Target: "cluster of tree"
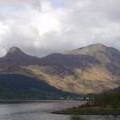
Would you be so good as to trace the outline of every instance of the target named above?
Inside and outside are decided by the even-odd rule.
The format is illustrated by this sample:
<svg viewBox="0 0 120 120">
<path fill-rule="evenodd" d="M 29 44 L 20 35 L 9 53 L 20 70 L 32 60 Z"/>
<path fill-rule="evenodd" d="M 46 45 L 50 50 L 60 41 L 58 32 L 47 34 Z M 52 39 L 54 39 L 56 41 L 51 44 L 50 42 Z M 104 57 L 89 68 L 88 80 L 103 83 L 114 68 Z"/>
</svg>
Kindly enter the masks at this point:
<svg viewBox="0 0 120 120">
<path fill-rule="evenodd" d="M 120 93 L 118 92 L 111 92 L 113 93 L 109 92 L 108 93 L 104 93 L 97 96 L 96 96 L 94 101 L 94 105 L 98 106 L 109 107 L 114 107 L 115 108 L 120 107 Z"/>
</svg>

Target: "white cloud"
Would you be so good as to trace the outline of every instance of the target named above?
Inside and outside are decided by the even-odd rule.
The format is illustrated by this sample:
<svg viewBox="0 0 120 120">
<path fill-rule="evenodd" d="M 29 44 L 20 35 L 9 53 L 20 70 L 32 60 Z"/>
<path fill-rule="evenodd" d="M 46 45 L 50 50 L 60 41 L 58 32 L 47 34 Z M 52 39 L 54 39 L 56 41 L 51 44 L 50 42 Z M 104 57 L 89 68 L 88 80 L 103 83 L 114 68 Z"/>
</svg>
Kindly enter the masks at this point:
<svg viewBox="0 0 120 120">
<path fill-rule="evenodd" d="M 6 49 L 13 46 L 17 46 L 25 50 L 33 55 L 42 56 L 54 52 L 59 52 L 79 47 L 94 43 L 100 43 L 108 45 L 113 46 L 119 49 L 120 45 L 120 17 L 119 12 L 120 14 L 120 1 L 118 0 L 65 0 L 27 0 L 1 0 L 0 3 L 0 45 L 1 55 L 3 55 Z"/>
<path fill-rule="evenodd" d="M 6 25 L 4 25 L 1 21 L 0 23 L 0 36 L 4 35 L 9 29 L 10 28 Z"/>
<path fill-rule="evenodd" d="M 40 36 L 44 35 L 45 33 L 52 32 L 56 31 L 59 32 L 61 27 L 61 24 L 59 20 L 58 15 L 51 6 L 52 5 L 48 2 L 42 2 L 41 7 L 41 12 L 37 14 L 36 15 L 33 20 L 34 21 L 33 23 L 33 27 L 34 25 L 37 29 L 38 27 L 38 29 Z"/>
</svg>

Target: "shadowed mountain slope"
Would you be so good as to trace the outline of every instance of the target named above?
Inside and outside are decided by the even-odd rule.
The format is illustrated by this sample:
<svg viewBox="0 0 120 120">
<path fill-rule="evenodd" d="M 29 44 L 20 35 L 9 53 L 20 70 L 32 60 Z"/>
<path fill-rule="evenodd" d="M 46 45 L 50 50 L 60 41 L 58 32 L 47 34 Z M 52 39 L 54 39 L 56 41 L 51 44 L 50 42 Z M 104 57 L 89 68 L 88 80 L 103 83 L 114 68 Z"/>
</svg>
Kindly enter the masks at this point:
<svg viewBox="0 0 120 120">
<path fill-rule="evenodd" d="M 30 77 L 22 75 L 12 74 L 13 75 L 9 75 L 3 74 L 5 75 L 0 75 L 0 99 L 60 99 L 61 97 L 65 98 L 70 97 L 74 97 L 78 95 L 71 94 L 66 92 L 62 92 L 61 90 L 56 89 L 56 88 L 51 86 L 44 82 L 45 81 L 40 80 Z"/>
</svg>

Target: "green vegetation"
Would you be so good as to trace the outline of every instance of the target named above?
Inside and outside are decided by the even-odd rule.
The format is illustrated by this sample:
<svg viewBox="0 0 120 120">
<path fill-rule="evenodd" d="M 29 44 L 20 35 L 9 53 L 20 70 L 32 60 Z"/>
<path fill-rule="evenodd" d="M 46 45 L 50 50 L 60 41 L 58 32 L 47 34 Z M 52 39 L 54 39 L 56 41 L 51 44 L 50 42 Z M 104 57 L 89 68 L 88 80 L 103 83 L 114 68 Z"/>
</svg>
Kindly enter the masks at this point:
<svg viewBox="0 0 120 120">
<path fill-rule="evenodd" d="M 93 98 L 95 99 L 90 99 L 90 101 L 83 105 L 75 108 L 69 108 L 69 109 L 57 112 L 55 113 L 62 114 L 67 114 L 82 115 L 111 115 L 109 114 L 114 115 L 119 115 L 120 113 L 120 94 L 119 92 L 120 88 L 117 89 L 112 91 L 111 91 L 103 93 L 99 95 L 97 95 Z"/>
<path fill-rule="evenodd" d="M 70 120 L 86 120 L 84 119 L 79 116 L 76 116 L 74 115 L 70 117 Z"/>
<path fill-rule="evenodd" d="M 107 108 L 116 108 L 114 109 L 120 108 L 120 93 L 116 93 L 118 92 L 114 93 L 105 93 L 100 95 L 96 97 L 95 98 L 94 102 L 94 106 L 101 106 Z"/>
<path fill-rule="evenodd" d="M 120 113 L 120 108 L 116 109 L 112 108 L 108 108 L 96 107 L 91 107 L 93 106 L 89 107 L 85 106 L 87 107 L 81 107 L 73 108 L 61 111 L 54 112 L 54 113 L 59 114 L 67 114 L 82 115 L 119 115 Z"/>
</svg>

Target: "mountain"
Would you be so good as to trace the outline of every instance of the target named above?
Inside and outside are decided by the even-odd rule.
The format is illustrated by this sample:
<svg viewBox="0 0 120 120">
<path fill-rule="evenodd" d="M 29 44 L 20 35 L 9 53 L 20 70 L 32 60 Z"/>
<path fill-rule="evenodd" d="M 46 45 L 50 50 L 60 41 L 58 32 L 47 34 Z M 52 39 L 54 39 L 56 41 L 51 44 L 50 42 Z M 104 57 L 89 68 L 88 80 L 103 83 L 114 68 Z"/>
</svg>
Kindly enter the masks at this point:
<svg viewBox="0 0 120 120">
<path fill-rule="evenodd" d="M 93 44 L 95 45 L 90 45 L 86 47 L 80 48 L 76 50 L 69 51 L 65 54 L 76 55 L 88 55 L 92 56 L 96 58 L 101 62 L 104 63 L 108 63 L 113 62 L 120 65 L 120 51 L 119 51 L 116 49 L 111 47 L 107 47 L 103 45 L 99 44 Z"/>
<path fill-rule="evenodd" d="M 120 51 L 114 48 L 99 44 L 93 44 L 95 45 L 90 45 L 85 47 L 74 50 L 68 51 L 64 53 L 57 53 L 51 54 L 45 57 L 41 58 L 36 57 L 32 56 L 26 54 L 18 48 L 16 47 L 11 48 L 5 56 L 0 59 L 0 74 L 17 74 L 26 75 L 30 77 L 44 80 L 49 85 L 61 90 L 65 91 L 79 94 L 98 93 L 119 87 L 120 85 Z"/>
<path fill-rule="evenodd" d="M 20 65 L 24 65 L 35 64 L 39 62 L 39 58 L 32 56 L 26 54 L 18 48 L 17 47 L 14 47 L 10 48 L 6 55 L 2 58 L 0 60 L 0 65 L 4 65 L 3 64 L 5 65 L 3 67 L 8 65 L 8 66 L 12 65 L 10 66 L 15 66 L 16 64 L 16 66 Z"/>
</svg>

